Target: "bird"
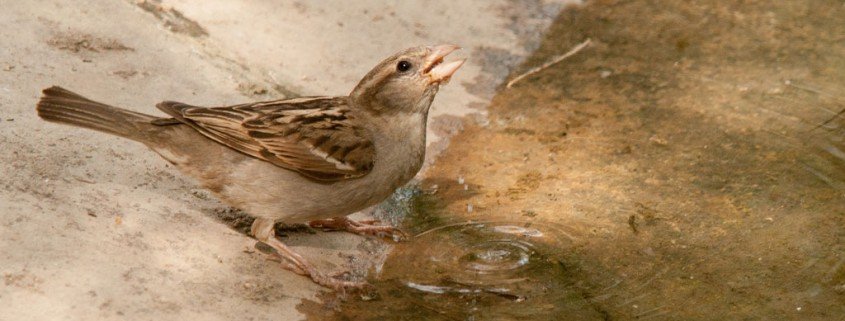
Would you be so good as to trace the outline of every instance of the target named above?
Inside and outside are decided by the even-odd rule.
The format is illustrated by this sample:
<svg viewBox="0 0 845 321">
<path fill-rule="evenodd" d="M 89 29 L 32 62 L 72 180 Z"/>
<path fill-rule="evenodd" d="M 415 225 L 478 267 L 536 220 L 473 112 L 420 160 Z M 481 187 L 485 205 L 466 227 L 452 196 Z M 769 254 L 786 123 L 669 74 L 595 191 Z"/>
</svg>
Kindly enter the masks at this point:
<svg viewBox="0 0 845 321">
<path fill-rule="evenodd" d="M 312 226 L 344 230 L 360 234 L 401 233 L 398 229 L 371 221 L 353 221 L 345 216 L 382 202 L 398 188 L 409 182 L 421 168 L 425 157 L 427 116 L 435 96 L 441 88 L 464 63 L 466 59 L 444 62 L 446 56 L 459 48 L 455 44 L 420 46 L 404 49 L 381 61 L 345 96 L 315 96 L 257 102 L 217 107 L 200 107 L 172 101 L 161 102 L 155 106 L 168 116 L 153 116 L 97 102 L 58 86 L 46 88 L 36 106 L 37 115 L 46 121 L 90 129 L 140 142 L 159 155 L 185 175 L 192 177 L 224 203 L 247 213 L 254 218 L 250 231 L 256 240 L 273 248 L 282 268 L 310 278 L 318 284 L 335 289 L 360 288 L 367 282 L 344 280 L 337 275 L 321 271 L 278 239 L 273 225 L 278 221 L 288 224 L 307 223 Z"/>
</svg>

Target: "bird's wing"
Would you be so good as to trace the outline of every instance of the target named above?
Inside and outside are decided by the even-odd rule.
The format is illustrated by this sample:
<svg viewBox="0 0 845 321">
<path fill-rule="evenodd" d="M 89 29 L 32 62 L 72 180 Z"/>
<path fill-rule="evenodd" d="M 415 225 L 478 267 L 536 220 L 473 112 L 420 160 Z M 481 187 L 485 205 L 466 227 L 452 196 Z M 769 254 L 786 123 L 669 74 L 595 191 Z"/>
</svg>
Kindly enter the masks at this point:
<svg viewBox="0 0 845 321">
<path fill-rule="evenodd" d="M 375 148 L 362 129 L 355 125 L 346 99 L 341 97 L 313 97 L 210 108 L 192 106 L 175 102 L 165 102 L 158 104 L 158 108 L 180 121 L 192 127 L 207 137 L 240 152 L 269 162 L 273 164 L 299 173 L 313 180 L 324 182 L 332 182 L 366 175 L 373 168 Z"/>
</svg>

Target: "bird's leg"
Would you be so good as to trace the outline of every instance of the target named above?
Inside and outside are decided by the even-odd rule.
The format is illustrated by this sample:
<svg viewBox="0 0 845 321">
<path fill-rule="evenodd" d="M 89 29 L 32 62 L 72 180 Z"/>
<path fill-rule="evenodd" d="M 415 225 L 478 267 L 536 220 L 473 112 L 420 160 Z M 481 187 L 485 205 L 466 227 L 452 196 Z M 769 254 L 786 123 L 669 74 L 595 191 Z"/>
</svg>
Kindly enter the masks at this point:
<svg viewBox="0 0 845 321">
<path fill-rule="evenodd" d="M 353 288 L 363 288 L 367 283 L 340 280 L 320 272 L 312 265 L 300 255 L 278 240 L 275 236 L 274 221 L 269 219 L 257 218 L 253 223 L 251 227 L 251 232 L 256 239 L 268 245 L 273 248 L 281 259 L 282 267 L 295 273 L 305 276 L 309 276 L 315 283 L 338 290 L 343 290 Z"/>
<path fill-rule="evenodd" d="M 344 216 L 328 219 L 311 221 L 308 223 L 311 227 L 329 230 L 341 230 L 350 232 L 361 235 L 371 235 L 378 236 L 389 235 L 396 241 L 407 239 L 408 235 L 395 227 L 375 224 L 379 222 L 378 220 L 354 221 Z"/>
</svg>

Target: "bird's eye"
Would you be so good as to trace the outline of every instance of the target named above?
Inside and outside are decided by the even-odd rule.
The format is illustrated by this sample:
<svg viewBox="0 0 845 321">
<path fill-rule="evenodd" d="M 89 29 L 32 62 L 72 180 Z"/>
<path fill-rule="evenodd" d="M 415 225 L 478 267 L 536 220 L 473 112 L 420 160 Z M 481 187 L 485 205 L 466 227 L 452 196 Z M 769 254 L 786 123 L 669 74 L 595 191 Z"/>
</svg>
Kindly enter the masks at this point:
<svg viewBox="0 0 845 321">
<path fill-rule="evenodd" d="M 410 62 L 403 60 L 397 64 L 397 67 L 396 67 L 399 72 L 404 72 L 409 70 L 412 68 L 412 64 Z"/>
</svg>

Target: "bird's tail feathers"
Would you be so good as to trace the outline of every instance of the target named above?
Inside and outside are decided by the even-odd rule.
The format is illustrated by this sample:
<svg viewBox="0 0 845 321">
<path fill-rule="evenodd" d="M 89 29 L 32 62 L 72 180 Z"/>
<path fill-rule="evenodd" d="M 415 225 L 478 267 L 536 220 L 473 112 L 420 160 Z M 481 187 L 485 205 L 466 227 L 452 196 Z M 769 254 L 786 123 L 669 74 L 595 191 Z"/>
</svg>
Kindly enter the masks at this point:
<svg viewBox="0 0 845 321">
<path fill-rule="evenodd" d="M 135 112 L 96 102 L 60 87 L 54 86 L 43 90 L 43 95 L 37 105 L 36 109 L 38 114 L 42 119 L 53 122 L 73 125 L 100 131 L 136 140 L 140 140 L 144 128 L 151 126 L 150 122 L 158 118 L 153 116 Z"/>
</svg>

